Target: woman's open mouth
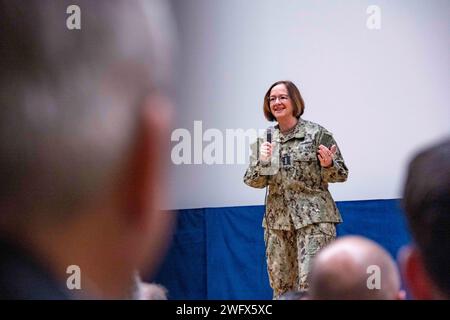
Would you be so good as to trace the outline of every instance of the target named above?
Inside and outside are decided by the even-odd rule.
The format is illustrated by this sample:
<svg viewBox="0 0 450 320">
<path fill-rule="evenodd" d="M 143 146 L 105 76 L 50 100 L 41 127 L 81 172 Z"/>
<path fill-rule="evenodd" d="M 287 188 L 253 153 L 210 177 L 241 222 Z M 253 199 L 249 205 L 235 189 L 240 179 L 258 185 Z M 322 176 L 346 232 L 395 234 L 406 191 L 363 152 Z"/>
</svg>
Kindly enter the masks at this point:
<svg viewBox="0 0 450 320">
<path fill-rule="evenodd" d="M 287 107 L 282 106 L 278 106 L 273 108 L 274 113 L 279 113 L 283 112 L 286 108 Z"/>
</svg>

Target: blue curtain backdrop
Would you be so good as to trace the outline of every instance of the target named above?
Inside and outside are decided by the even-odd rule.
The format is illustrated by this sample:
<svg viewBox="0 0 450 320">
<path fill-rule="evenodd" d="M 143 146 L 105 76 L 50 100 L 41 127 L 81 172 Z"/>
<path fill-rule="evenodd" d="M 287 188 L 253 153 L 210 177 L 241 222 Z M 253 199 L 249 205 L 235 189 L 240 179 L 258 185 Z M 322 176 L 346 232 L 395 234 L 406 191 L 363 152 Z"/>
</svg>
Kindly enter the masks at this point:
<svg viewBox="0 0 450 320">
<path fill-rule="evenodd" d="M 183 210 L 177 211 L 177 226 L 169 252 L 156 278 L 145 280 L 156 282 L 165 286 L 169 292 L 169 299 L 272 299 L 272 293 L 267 276 L 263 230 L 261 225 L 265 206 L 246 206 L 240 207 L 208 208 Z M 409 237 L 399 200 L 388 200 L 348 201 L 336 202 L 345 221 L 337 227 L 338 236 L 353 234 L 362 235 L 377 242 L 389 251 L 392 256 L 396 259 L 398 249 L 409 242 Z"/>
</svg>

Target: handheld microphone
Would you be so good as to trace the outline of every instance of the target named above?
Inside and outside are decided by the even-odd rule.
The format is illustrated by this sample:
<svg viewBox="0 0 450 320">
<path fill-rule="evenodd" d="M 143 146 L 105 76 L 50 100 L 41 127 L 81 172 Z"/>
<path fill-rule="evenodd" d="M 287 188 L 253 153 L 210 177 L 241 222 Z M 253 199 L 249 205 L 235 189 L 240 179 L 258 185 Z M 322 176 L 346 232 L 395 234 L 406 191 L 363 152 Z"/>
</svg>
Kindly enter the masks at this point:
<svg viewBox="0 0 450 320">
<path fill-rule="evenodd" d="M 269 143 L 273 142 L 272 141 L 272 127 L 269 127 L 267 130 L 267 137 L 266 141 Z"/>
</svg>

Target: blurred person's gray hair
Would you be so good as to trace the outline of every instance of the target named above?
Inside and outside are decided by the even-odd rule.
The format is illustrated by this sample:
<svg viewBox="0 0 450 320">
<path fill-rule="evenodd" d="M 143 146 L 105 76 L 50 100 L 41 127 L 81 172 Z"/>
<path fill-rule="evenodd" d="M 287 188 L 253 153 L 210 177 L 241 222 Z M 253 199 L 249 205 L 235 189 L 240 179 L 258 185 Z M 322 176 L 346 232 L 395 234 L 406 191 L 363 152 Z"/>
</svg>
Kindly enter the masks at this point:
<svg viewBox="0 0 450 320">
<path fill-rule="evenodd" d="M 174 41 L 169 9 L 165 1 L 131 1 L 81 0 L 76 3 L 81 9 L 81 30 L 69 30 L 66 26 L 66 9 L 74 1 L 58 0 L 0 0 L 0 181 L 0 198 L 1 218 L 6 218 L 8 212 L 14 213 L 13 218 L 27 218 L 38 212 L 44 217 L 51 217 L 75 211 L 101 192 L 109 192 L 108 188 L 117 180 L 134 137 L 138 119 L 138 109 L 149 92 L 164 92 L 172 90 L 169 86 L 172 76 L 171 64 Z"/>
</svg>

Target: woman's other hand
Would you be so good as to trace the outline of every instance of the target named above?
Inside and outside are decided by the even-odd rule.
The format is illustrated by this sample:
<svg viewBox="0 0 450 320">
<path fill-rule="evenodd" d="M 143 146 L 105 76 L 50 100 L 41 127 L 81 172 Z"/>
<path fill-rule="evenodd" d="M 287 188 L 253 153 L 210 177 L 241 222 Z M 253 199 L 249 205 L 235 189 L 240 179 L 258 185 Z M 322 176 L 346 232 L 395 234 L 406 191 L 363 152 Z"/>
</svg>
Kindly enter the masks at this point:
<svg viewBox="0 0 450 320">
<path fill-rule="evenodd" d="M 318 158 L 320 162 L 320 165 L 325 168 L 331 167 L 333 163 L 333 159 L 337 149 L 335 144 L 329 149 L 323 145 L 320 145 L 318 151 Z"/>
</svg>

